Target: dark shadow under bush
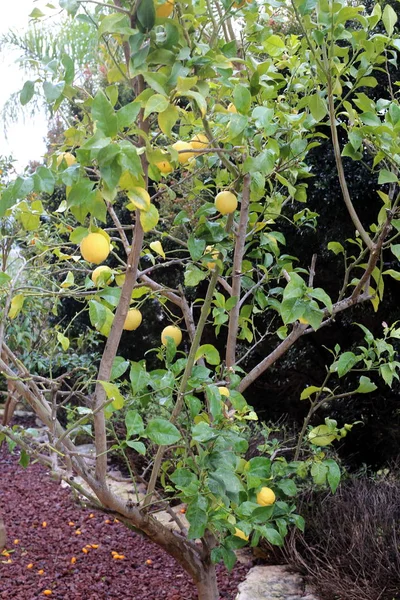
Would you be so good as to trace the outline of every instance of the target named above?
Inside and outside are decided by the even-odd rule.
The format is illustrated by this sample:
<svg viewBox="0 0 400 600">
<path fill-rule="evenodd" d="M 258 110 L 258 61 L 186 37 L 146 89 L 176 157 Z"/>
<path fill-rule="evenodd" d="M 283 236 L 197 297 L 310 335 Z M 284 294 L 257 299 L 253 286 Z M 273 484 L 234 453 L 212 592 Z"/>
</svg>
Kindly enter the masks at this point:
<svg viewBox="0 0 400 600">
<path fill-rule="evenodd" d="M 284 551 L 290 566 L 308 576 L 309 581 L 323 600 L 400 600 L 400 482 L 387 480 L 377 481 L 363 478 L 344 482 L 334 496 L 327 493 L 309 493 L 303 497 L 299 510 L 306 521 L 306 530 L 304 534 L 293 532 L 287 543 Z"/>
</svg>

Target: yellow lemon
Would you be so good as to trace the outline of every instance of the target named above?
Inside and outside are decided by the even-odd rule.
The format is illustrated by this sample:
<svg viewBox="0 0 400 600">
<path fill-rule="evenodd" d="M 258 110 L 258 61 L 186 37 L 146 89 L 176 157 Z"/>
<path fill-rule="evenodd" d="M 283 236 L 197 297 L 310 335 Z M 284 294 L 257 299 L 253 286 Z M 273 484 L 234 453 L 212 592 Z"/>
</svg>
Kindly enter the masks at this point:
<svg viewBox="0 0 400 600">
<path fill-rule="evenodd" d="M 103 274 L 102 278 L 104 282 L 106 282 L 110 279 L 112 275 L 112 271 L 110 267 L 104 265 L 97 267 L 92 273 L 91 277 L 92 281 L 96 284 L 101 274 Z"/>
<path fill-rule="evenodd" d="M 218 386 L 218 390 L 219 390 L 221 396 L 229 397 L 230 396 L 230 392 L 228 388 L 224 386 Z"/>
<path fill-rule="evenodd" d="M 190 143 L 193 149 L 203 149 L 208 146 L 209 142 L 209 141 L 206 135 L 199 133 L 201 134 L 196 134 L 192 139 Z"/>
<path fill-rule="evenodd" d="M 166 346 L 167 344 L 167 339 L 168 337 L 172 338 L 176 346 L 179 346 L 182 340 L 182 333 L 179 327 L 170 325 L 164 328 L 161 334 L 161 340 L 163 345 Z"/>
<path fill-rule="evenodd" d="M 218 211 L 223 215 L 229 214 L 233 213 L 236 209 L 238 204 L 236 195 L 229 191 L 223 191 L 218 193 L 215 199 L 215 205 Z"/>
<path fill-rule="evenodd" d="M 227 108 L 227 111 L 231 113 L 237 113 L 237 110 L 234 104 L 232 103 L 230 103 Z"/>
<path fill-rule="evenodd" d="M 276 498 L 275 494 L 271 488 L 267 487 L 262 487 L 260 491 L 257 494 L 256 499 L 258 504 L 262 506 L 269 506 L 275 503 Z"/>
<path fill-rule="evenodd" d="M 189 160 L 191 158 L 196 154 L 192 152 L 189 151 L 192 150 L 192 145 L 188 142 L 180 141 L 176 141 L 172 146 L 176 151 L 180 152 L 178 156 L 179 163 L 183 165 L 184 164 L 186 164 Z M 179 151 L 184 151 L 182 150 L 188 150 L 188 152 L 181 152 Z"/>
<path fill-rule="evenodd" d="M 80 250 L 82 257 L 86 260 L 95 264 L 99 264 L 105 260 L 108 256 L 110 251 L 110 246 L 109 242 L 105 236 L 99 233 L 90 233 L 80 242 Z"/>
<path fill-rule="evenodd" d="M 169 174 L 174 170 L 173 167 L 169 161 L 165 160 L 161 161 L 156 163 L 156 167 L 160 170 L 161 173 L 165 175 Z"/>
<path fill-rule="evenodd" d="M 60 154 L 57 158 L 57 166 L 60 166 L 61 163 L 64 159 L 69 168 L 72 164 L 76 163 L 76 157 L 72 154 L 68 152 L 67 152 Z"/>
<path fill-rule="evenodd" d="M 142 321 L 142 316 L 141 312 L 137 309 L 130 309 L 127 314 L 124 324 L 123 329 L 126 330 L 130 331 L 135 330 L 139 327 Z"/>
<path fill-rule="evenodd" d="M 211 254 L 212 258 L 218 259 L 219 253 L 217 250 L 214 250 L 213 246 L 207 246 L 205 249 L 205 254 Z M 210 261 L 206 263 L 206 265 L 209 270 L 213 270 L 215 268 L 216 264 L 216 262 L 212 261 Z"/>
<path fill-rule="evenodd" d="M 246 541 L 250 540 L 249 539 L 249 536 L 246 536 L 244 532 L 238 528 L 235 528 L 235 531 L 234 536 L 238 537 Z"/>
<path fill-rule="evenodd" d="M 158 17 L 162 17 L 166 18 L 170 16 L 172 14 L 174 6 L 174 1 L 172 0 L 168 0 L 162 4 L 157 5 L 156 8 L 156 16 Z"/>
</svg>

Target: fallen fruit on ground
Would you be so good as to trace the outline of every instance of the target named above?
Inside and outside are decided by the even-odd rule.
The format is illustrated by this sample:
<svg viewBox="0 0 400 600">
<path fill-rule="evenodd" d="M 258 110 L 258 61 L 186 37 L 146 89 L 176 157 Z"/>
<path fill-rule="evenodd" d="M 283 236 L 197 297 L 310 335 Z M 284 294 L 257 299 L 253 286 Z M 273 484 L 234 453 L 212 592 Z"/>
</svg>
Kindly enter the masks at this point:
<svg viewBox="0 0 400 600">
<path fill-rule="evenodd" d="M 173 0 L 168 0 L 162 4 L 160 4 L 156 5 L 156 16 L 158 17 L 162 17 L 166 18 L 170 16 L 173 12 L 174 4 Z"/>
<path fill-rule="evenodd" d="M 135 330 L 139 327 L 142 321 L 142 315 L 139 309 L 130 309 L 127 314 L 124 324 L 123 329 L 126 330 L 130 331 Z"/>
<path fill-rule="evenodd" d="M 182 339 L 182 333 L 179 327 L 170 325 L 164 328 L 161 334 L 161 338 L 162 344 L 166 346 L 167 344 L 167 339 L 168 337 L 172 338 L 176 346 L 177 346 L 181 343 Z"/>
<path fill-rule="evenodd" d="M 99 278 L 101 274 L 102 276 L 103 274 L 102 279 L 105 283 L 106 282 L 110 279 L 112 275 L 112 271 L 110 267 L 103 265 L 102 265 L 98 267 L 92 272 L 91 279 L 96 285 Z"/>
<path fill-rule="evenodd" d="M 110 245 L 106 237 L 99 233 L 90 233 L 82 240 L 80 246 L 80 250 L 82 257 L 86 260 L 95 264 L 99 264 L 103 262 L 108 256 L 110 251 Z"/>
<path fill-rule="evenodd" d="M 196 153 L 191 152 L 192 148 L 193 148 L 190 142 L 178 141 L 171 146 L 178 152 L 180 152 L 178 155 L 178 159 L 180 164 L 182 165 L 187 163 L 195 154 Z M 183 150 L 187 150 L 187 152 L 182 152 L 180 151 L 185 151 Z"/>
<path fill-rule="evenodd" d="M 275 494 L 271 488 L 267 487 L 262 487 L 260 491 L 257 494 L 256 499 L 258 504 L 262 506 L 269 506 L 275 503 L 276 498 Z"/>
<path fill-rule="evenodd" d="M 217 209 L 222 215 L 231 214 L 236 210 L 238 202 L 237 201 L 237 197 L 232 192 L 228 191 L 219 192 L 215 198 L 215 205 Z"/>
</svg>

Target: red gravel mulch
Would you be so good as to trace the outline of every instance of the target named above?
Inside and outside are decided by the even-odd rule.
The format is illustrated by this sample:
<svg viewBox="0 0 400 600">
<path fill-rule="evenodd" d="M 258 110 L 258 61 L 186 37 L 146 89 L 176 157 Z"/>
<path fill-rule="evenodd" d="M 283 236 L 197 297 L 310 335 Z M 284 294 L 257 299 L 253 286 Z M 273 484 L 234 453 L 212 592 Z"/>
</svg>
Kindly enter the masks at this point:
<svg viewBox="0 0 400 600">
<path fill-rule="evenodd" d="M 119 522 L 100 513 L 92 513 L 76 505 L 70 492 L 51 480 L 43 467 L 37 464 L 24 469 L 17 464 L 18 457 L 10 455 L 4 445 L 0 453 L 0 507 L 7 530 L 7 548 L 9 556 L 0 555 L 0 599 L 31 600 L 48 597 L 52 600 L 163 600 L 192 600 L 197 598 L 195 589 L 188 576 L 172 558 L 154 544 L 127 529 Z M 234 600 L 238 584 L 244 579 L 249 567 L 238 563 L 232 573 L 228 573 L 221 565 L 217 566 L 220 598 L 226 600 Z M 125 558 L 113 558 L 113 552 Z M 51 590 L 51 594 L 44 594 L 44 590 Z"/>
</svg>

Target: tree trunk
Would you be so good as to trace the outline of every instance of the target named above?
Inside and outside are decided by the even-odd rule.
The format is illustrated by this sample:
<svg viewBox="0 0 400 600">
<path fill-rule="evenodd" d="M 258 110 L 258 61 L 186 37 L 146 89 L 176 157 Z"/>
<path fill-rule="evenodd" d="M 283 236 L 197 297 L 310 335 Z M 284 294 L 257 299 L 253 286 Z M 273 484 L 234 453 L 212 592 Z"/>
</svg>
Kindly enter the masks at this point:
<svg viewBox="0 0 400 600">
<path fill-rule="evenodd" d="M 215 565 L 212 563 L 204 564 L 203 562 L 204 567 L 198 579 L 195 579 L 194 583 L 195 583 L 198 593 L 198 600 L 219 600 L 220 597 L 217 583 Z"/>
<path fill-rule="evenodd" d="M 3 520 L 1 516 L 0 517 L 0 552 L 5 548 L 6 542 L 6 532 Z"/>
</svg>

